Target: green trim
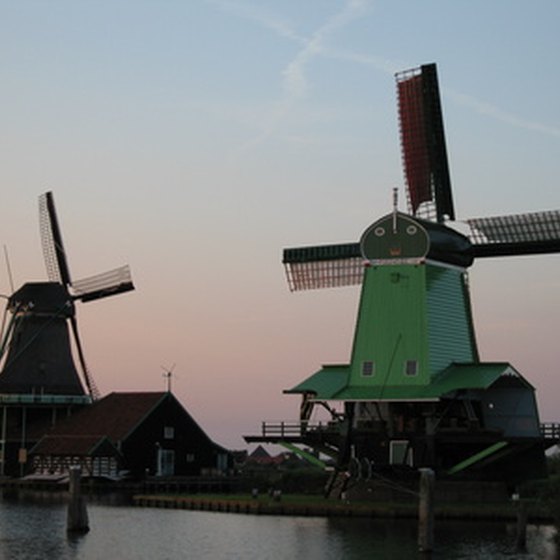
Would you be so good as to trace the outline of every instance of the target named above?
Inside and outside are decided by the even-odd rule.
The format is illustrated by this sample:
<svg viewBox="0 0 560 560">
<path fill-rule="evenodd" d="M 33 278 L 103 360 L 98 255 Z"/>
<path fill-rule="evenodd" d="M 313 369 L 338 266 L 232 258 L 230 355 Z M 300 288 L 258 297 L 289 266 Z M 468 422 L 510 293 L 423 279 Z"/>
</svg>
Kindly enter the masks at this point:
<svg viewBox="0 0 560 560">
<path fill-rule="evenodd" d="M 481 460 L 489 456 L 503 448 L 508 445 L 508 442 L 503 441 L 492 445 L 486 448 L 478 453 L 459 463 L 447 471 L 447 474 L 455 474 L 471 466 Z"/>
<path fill-rule="evenodd" d="M 328 365 L 292 389 L 283 392 L 290 394 L 312 393 L 313 400 L 390 401 L 430 401 L 453 396 L 456 391 L 466 391 L 473 390 L 484 391 L 488 389 L 503 376 L 510 376 L 521 387 L 534 388 L 507 362 L 482 362 L 477 363 L 453 364 L 437 375 L 426 385 L 405 382 L 398 384 L 372 384 L 376 379 L 375 375 L 368 377 L 362 377 L 355 383 L 348 382 L 349 365 Z"/>
<path fill-rule="evenodd" d="M 327 468 L 327 465 L 322 461 L 312 454 L 299 448 L 292 444 L 285 442 L 277 442 L 282 446 L 298 455 L 299 456 L 313 465 L 323 469 Z"/>
<path fill-rule="evenodd" d="M 324 399 L 328 400 L 333 398 L 337 393 L 346 387 L 348 378 L 349 365 L 324 365 L 320 370 L 299 384 L 291 389 L 283 391 L 288 394 L 301 393 L 312 393 L 318 399 Z"/>
</svg>

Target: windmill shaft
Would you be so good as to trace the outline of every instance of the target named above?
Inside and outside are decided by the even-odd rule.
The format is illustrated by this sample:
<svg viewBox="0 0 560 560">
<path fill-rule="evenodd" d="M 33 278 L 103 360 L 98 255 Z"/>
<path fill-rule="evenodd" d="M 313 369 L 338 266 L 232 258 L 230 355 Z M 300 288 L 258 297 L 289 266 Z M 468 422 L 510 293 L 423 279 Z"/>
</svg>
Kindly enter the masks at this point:
<svg viewBox="0 0 560 560">
<path fill-rule="evenodd" d="M 497 257 L 504 256 L 516 256 L 560 253 L 560 240 L 550 240 L 546 241 L 522 242 L 501 243 L 481 244 L 472 246 L 475 258 Z"/>
</svg>

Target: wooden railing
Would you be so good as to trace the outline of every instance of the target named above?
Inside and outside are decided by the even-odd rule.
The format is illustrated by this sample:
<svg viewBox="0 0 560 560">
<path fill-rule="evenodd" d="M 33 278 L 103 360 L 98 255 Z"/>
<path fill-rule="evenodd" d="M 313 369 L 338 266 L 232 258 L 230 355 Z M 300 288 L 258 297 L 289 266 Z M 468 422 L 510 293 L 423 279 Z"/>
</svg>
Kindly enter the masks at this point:
<svg viewBox="0 0 560 560">
<path fill-rule="evenodd" d="M 261 436 L 265 437 L 280 438 L 301 437 L 311 432 L 322 433 L 337 433 L 339 430 L 339 423 L 335 422 L 319 422 L 297 421 L 289 422 L 282 421 L 278 422 L 262 422 L 261 429 Z M 560 442 L 560 423 L 540 423 L 540 430 L 542 437 L 549 441 L 553 441 Z"/>
<path fill-rule="evenodd" d="M 547 440 L 560 441 L 560 423 L 541 423 L 540 428 L 542 436 Z"/>
<path fill-rule="evenodd" d="M 310 432 L 329 432 L 333 433 L 338 431 L 337 424 L 332 422 L 310 422 L 306 421 L 296 422 L 285 422 L 262 422 L 261 435 L 264 437 L 270 437 L 279 438 L 300 437 Z"/>
</svg>

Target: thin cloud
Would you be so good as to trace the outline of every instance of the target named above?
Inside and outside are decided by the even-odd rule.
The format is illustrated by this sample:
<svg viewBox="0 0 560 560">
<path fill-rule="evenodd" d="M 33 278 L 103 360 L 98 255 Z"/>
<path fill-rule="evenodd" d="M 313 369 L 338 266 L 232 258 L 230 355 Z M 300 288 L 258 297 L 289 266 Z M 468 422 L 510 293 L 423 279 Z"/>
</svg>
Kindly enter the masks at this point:
<svg viewBox="0 0 560 560">
<path fill-rule="evenodd" d="M 305 71 L 307 66 L 314 58 L 323 54 L 326 52 L 325 42 L 329 35 L 358 19 L 366 13 L 371 3 L 365 0 L 349 0 L 342 10 L 331 17 L 306 40 L 304 46 L 287 66 L 283 72 L 284 90 L 289 97 L 296 98 L 304 97 L 307 93 L 308 89 L 307 77 Z"/>
<path fill-rule="evenodd" d="M 306 39 L 296 33 L 291 23 L 277 16 L 274 16 L 267 12 L 260 9 L 258 5 L 249 5 L 227 0 L 206 0 L 207 3 L 214 5 L 223 10 L 258 24 L 262 27 L 272 30 L 279 36 L 301 44 L 305 43 Z"/>
<path fill-rule="evenodd" d="M 264 141 L 273 134 L 297 101 L 305 97 L 308 93 L 310 87 L 306 71 L 308 66 L 314 58 L 328 52 L 325 42 L 331 34 L 363 16 L 371 5 L 370 0 L 348 0 L 342 10 L 329 18 L 307 38 L 298 35 L 286 22 L 259 11 L 255 12 L 244 5 L 222 0 L 211 0 L 214 4 L 247 18 L 275 31 L 280 36 L 294 41 L 303 46 L 281 72 L 283 95 L 282 99 L 274 105 L 260 133 L 237 149 L 237 153 L 245 152 Z"/>
<path fill-rule="evenodd" d="M 267 116 L 263 119 L 260 133 L 255 136 L 237 149 L 237 153 L 244 152 L 258 145 L 274 134 L 296 103 L 307 96 L 312 86 L 308 78 L 307 69 L 316 57 L 320 57 L 347 61 L 367 66 L 390 75 L 403 68 L 408 68 L 415 65 L 400 61 L 392 60 L 379 56 L 354 52 L 333 47 L 328 44 L 329 37 L 337 31 L 364 16 L 373 5 L 372 0 L 348 0 L 340 11 L 334 14 L 329 18 L 309 36 L 305 37 L 296 32 L 290 22 L 260 9 L 254 5 L 249 5 L 229 0 L 206 0 L 210 3 L 272 31 L 280 37 L 298 44 L 301 48 L 281 72 L 281 80 L 283 95 L 270 109 Z M 488 117 L 512 126 L 560 138 L 560 128 L 522 118 L 471 96 L 445 88 L 445 96 L 457 103 Z"/>
<path fill-rule="evenodd" d="M 560 138 L 560 129 L 558 128 L 522 118 L 507 112 L 489 103 L 479 100 L 472 96 L 449 89 L 445 87 L 444 94 L 458 104 L 468 107 L 479 113 L 508 124 L 512 126 L 551 135 Z"/>
</svg>

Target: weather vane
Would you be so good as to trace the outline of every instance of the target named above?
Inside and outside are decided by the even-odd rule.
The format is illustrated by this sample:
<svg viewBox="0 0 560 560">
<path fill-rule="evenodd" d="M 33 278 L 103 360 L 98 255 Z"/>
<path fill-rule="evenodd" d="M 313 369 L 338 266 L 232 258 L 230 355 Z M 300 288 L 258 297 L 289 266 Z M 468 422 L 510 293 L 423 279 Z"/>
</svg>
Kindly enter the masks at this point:
<svg viewBox="0 0 560 560">
<path fill-rule="evenodd" d="M 163 366 L 159 366 L 165 371 L 162 375 L 162 377 L 166 379 L 167 390 L 170 394 L 172 386 L 171 383 L 173 375 L 173 371 L 175 367 L 176 364 L 172 364 L 171 368 L 166 368 Z"/>
</svg>

